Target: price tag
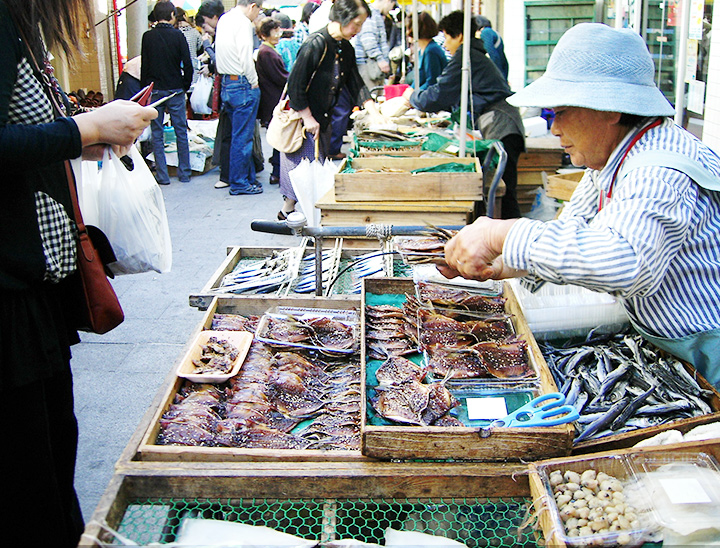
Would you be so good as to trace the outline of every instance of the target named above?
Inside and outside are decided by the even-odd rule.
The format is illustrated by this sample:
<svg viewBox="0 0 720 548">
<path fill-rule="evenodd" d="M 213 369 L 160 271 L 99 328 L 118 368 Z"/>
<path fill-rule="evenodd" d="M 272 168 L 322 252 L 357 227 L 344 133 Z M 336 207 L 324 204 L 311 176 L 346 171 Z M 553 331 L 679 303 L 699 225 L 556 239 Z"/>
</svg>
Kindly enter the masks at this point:
<svg viewBox="0 0 720 548">
<path fill-rule="evenodd" d="M 467 398 L 466 402 L 468 417 L 471 420 L 493 420 L 503 418 L 508 415 L 506 402 L 503 397 L 489 397 L 485 398 Z"/>
<path fill-rule="evenodd" d="M 675 478 L 671 479 L 660 479 L 658 480 L 672 504 L 688 504 L 711 503 L 710 498 L 698 480 L 694 478 Z"/>
</svg>

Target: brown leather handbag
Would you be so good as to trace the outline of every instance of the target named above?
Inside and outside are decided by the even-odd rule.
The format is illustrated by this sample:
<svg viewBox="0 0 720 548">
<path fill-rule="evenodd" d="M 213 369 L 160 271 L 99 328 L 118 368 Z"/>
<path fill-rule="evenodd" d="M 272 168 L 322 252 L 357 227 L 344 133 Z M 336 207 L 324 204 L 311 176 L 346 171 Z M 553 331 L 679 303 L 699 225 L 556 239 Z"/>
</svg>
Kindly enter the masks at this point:
<svg viewBox="0 0 720 548">
<path fill-rule="evenodd" d="M 79 329 L 100 334 L 106 333 L 121 324 L 124 319 L 124 313 L 106 273 L 104 264 L 114 262 L 115 258 L 109 243 L 105 237 L 102 254 L 95 245 L 88 234 L 88 228 L 95 228 L 85 226 L 79 207 L 74 176 L 69 162 L 65 161 L 65 166 L 73 207 L 75 220 L 79 234 L 79 239 L 77 247 L 77 267 L 81 278 L 85 300 L 85 306 L 81 311 Z M 98 229 L 93 238 L 101 241 L 104 236 Z"/>
</svg>

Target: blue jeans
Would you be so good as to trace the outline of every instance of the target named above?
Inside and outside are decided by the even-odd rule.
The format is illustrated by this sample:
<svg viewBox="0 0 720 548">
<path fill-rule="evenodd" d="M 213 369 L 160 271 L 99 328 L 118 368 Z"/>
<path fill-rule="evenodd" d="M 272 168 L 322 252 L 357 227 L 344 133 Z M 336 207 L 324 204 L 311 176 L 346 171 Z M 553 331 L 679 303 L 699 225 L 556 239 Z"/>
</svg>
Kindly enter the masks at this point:
<svg viewBox="0 0 720 548">
<path fill-rule="evenodd" d="M 177 173 L 178 179 L 182 182 L 188 182 L 191 176 L 189 147 L 187 133 L 186 98 L 184 90 L 158 90 L 152 92 L 151 103 L 175 92 L 180 93 L 164 103 L 155 107 L 158 111 L 158 117 L 151 122 L 153 150 L 156 167 L 156 179 L 161 183 L 169 183 L 169 178 L 164 150 L 164 138 L 163 121 L 166 108 L 170 116 L 172 126 L 175 132 L 177 141 L 178 166 Z"/>
<path fill-rule="evenodd" d="M 253 138 L 260 95 L 260 88 L 252 88 L 244 76 L 238 76 L 236 80 L 227 75 L 223 75 L 221 97 L 224 107 L 231 119 L 232 131 L 232 137 L 229 162 L 229 175 L 230 193 L 237 191 L 246 191 L 256 184 L 256 172 L 252 156 Z"/>
</svg>

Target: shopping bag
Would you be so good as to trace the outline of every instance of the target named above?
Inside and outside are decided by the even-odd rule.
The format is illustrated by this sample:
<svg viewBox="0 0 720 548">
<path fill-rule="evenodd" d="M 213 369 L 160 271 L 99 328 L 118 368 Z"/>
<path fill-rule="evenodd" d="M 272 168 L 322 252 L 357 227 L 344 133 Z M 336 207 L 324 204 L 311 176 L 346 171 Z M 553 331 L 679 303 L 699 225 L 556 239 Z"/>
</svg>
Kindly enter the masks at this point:
<svg viewBox="0 0 720 548">
<path fill-rule="evenodd" d="M 212 108 L 208 105 L 213 91 L 214 79 L 208 76 L 200 75 L 200 76 L 194 85 L 190 98 L 190 104 L 194 113 L 204 115 L 212 114 Z"/>
<path fill-rule="evenodd" d="M 302 145 L 304 137 L 304 127 L 301 115 L 297 112 L 289 108 L 288 104 L 289 100 L 285 98 L 280 100 L 273 110 L 273 114 L 267 129 L 266 140 L 271 147 L 281 152 L 290 153 L 297 151 Z"/>
<path fill-rule="evenodd" d="M 319 161 L 318 146 L 319 141 L 315 140 L 315 160 L 302 159 L 298 166 L 288 172 L 292 186 L 297 198 L 300 208 L 305 215 L 309 226 L 320 227 L 321 211 L 315 205 L 317 201 L 330 191 L 334 184 L 334 177 L 339 168 L 330 160 L 326 158 L 324 162 Z"/>
<path fill-rule="evenodd" d="M 86 219 L 86 223 L 95 225 L 105 233 L 118 259 L 106 266 L 116 275 L 155 271 L 161 273 L 169 272 L 172 264 L 172 251 L 169 228 L 165 206 L 161 190 L 138 150 L 132 146 L 129 155 L 133 162 L 133 171 L 128 170 L 113 151 L 108 147 L 99 172 L 97 190 L 90 193 L 96 201 L 97 219 Z M 82 183 L 83 191 L 90 190 Z M 83 196 L 83 202 L 92 198 Z"/>
</svg>

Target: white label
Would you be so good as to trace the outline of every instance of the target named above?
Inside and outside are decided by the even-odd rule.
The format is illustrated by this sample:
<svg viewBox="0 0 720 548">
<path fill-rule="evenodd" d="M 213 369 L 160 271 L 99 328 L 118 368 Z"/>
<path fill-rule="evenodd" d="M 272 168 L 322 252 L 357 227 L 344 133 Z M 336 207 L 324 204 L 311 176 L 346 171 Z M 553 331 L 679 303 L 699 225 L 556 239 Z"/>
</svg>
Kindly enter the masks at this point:
<svg viewBox="0 0 720 548">
<path fill-rule="evenodd" d="M 476 420 L 489 419 L 491 420 L 503 418 L 508 415 L 506 402 L 503 397 L 490 397 L 486 398 L 467 398 L 466 402 L 468 417 L 471 420 Z"/>
<path fill-rule="evenodd" d="M 673 479 L 658 479 L 668 497 L 673 504 L 688 504 L 711 503 L 710 498 L 697 479 L 693 478 L 677 478 Z"/>
</svg>

